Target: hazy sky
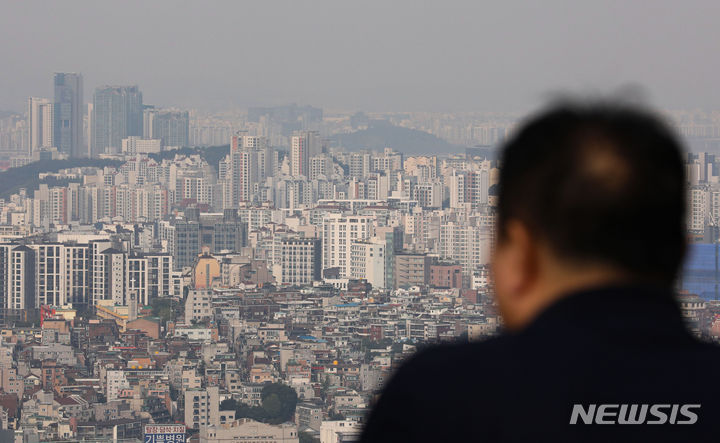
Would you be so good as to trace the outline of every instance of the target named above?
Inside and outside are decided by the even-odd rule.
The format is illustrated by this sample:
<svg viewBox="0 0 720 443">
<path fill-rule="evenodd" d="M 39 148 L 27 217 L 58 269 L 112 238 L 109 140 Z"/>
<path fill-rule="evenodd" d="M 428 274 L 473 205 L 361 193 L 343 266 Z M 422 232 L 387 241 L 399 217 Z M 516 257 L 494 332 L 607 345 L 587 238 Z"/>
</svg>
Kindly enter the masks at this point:
<svg viewBox="0 0 720 443">
<path fill-rule="evenodd" d="M 339 109 L 376 111 L 425 110 L 429 111 L 516 110 L 539 104 L 548 92 L 565 90 L 606 92 L 628 84 L 644 85 L 653 103 L 666 107 L 720 109 L 720 4 L 716 1 L 581 1 L 482 1 L 478 0 L 425 2 L 417 0 L 347 1 L 141 1 L 0 1 L 0 109 L 23 110 L 27 96 L 52 96 L 51 78 L 54 71 L 82 72 L 85 80 L 85 101 L 91 101 L 93 88 L 102 84 L 140 84 L 146 103 L 220 109 L 238 106 L 283 104 L 293 102 Z"/>
</svg>

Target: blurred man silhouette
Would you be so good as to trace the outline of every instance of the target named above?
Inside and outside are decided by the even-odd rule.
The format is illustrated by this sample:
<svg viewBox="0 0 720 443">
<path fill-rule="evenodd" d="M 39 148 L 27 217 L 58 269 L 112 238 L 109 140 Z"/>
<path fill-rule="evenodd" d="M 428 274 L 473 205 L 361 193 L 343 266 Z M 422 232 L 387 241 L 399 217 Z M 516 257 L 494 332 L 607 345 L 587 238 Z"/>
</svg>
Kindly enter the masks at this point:
<svg viewBox="0 0 720 443">
<path fill-rule="evenodd" d="M 368 419 L 361 439 L 366 442 L 569 441 L 717 441 L 720 437 L 720 388 L 713 377 L 720 368 L 720 349 L 697 340 L 686 330 L 672 290 L 685 251 L 685 183 L 682 150 L 675 136 L 658 117 L 638 108 L 602 103 L 556 105 L 527 122 L 504 148 L 500 169 L 496 249 L 493 260 L 495 297 L 508 331 L 495 338 L 479 343 L 439 346 L 419 353 L 403 364 L 389 382 Z"/>
</svg>

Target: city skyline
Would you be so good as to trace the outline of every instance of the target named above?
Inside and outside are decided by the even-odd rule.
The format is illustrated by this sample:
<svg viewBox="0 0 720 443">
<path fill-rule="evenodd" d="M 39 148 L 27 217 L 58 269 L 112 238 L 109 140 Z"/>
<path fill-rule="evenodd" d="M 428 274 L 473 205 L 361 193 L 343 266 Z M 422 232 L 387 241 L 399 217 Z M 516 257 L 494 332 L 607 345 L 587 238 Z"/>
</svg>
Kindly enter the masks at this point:
<svg viewBox="0 0 720 443">
<path fill-rule="evenodd" d="M 624 391 L 645 393 L 631 405 L 680 406 L 648 401 L 645 382 L 702 395 L 689 404 L 706 414 L 700 425 L 711 425 L 713 392 L 704 378 L 666 382 L 686 370 L 710 373 L 714 363 L 694 351 L 720 344 L 720 93 L 718 7 L 710 0 L 630 2 L 418 0 L 339 2 L 335 0 L 178 2 L 171 0 L 108 2 L 80 1 L 0 3 L 0 245 L 0 441 L 60 441 L 324 443 L 371 442 L 379 411 L 394 398 L 409 403 L 387 408 L 390 423 L 408 422 L 389 439 L 470 441 L 453 433 L 467 425 L 473 435 L 541 437 L 547 424 L 567 427 L 567 419 L 538 420 L 553 409 L 558 415 L 598 385 L 601 399 Z M 516 426 L 505 419 L 518 411 L 514 391 L 520 385 L 541 408 L 521 408 L 531 426 Z M 606 374 L 622 375 L 627 385 L 599 383 Z M 589 372 L 567 365 L 572 359 L 588 364 Z M 673 358 L 656 360 L 666 343 Z"/>
<path fill-rule="evenodd" d="M 292 174 L 314 177 L 316 168 L 323 168 L 324 160 L 316 157 L 320 149 L 375 150 L 393 147 L 406 154 L 448 154 L 461 152 L 467 147 L 481 147 L 481 155 L 490 155 L 527 116 L 518 113 L 506 112 L 329 112 L 320 107 L 293 104 L 251 107 L 214 113 L 145 103 L 141 86 L 102 85 L 95 88 L 90 102 L 84 102 L 80 91 L 83 80 L 83 73 L 54 73 L 55 93 L 53 99 L 29 95 L 24 113 L 0 115 L 0 159 L 15 165 L 36 161 L 41 157 L 66 158 L 111 156 L 123 153 L 149 153 L 184 147 L 222 146 L 232 142 L 234 137 L 241 134 L 266 137 L 268 145 L 288 152 L 293 169 Z M 720 111 L 656 109 L 657 113 L 683 137 L 690 152 L 718 152 L 720 148 Z M 628 90 L 628 97 L 600 96 L 602 100 L 614 99 L 633 105 L 648 107 L 649 103 L 633 90 Z M 305 131 L 310 138 L 298 138 L 298 131 Z M 566 97 L 572 100 L 592 98 L 572 95 Z"/>
</svg>

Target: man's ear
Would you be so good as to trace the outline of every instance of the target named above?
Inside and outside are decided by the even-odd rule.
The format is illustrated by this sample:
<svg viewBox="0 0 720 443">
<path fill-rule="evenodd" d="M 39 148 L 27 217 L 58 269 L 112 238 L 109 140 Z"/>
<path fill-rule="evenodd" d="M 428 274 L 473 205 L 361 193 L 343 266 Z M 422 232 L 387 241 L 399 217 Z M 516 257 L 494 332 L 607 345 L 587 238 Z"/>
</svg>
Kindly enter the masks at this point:
<svg viewBox="0 0 720 443">
<path fill-rule="evenodd" d="M 538 243 L 525 223 L 517 220 L 509 220 L 505 229 L 506 241 L 510 249 L 510 258 L 513 262 L 513 267 L 515 270 L 512 292 L 515 296 L 520 297 L 528 292 L 537 282 L 539 271 L 539 252 Z"/>
</svg>

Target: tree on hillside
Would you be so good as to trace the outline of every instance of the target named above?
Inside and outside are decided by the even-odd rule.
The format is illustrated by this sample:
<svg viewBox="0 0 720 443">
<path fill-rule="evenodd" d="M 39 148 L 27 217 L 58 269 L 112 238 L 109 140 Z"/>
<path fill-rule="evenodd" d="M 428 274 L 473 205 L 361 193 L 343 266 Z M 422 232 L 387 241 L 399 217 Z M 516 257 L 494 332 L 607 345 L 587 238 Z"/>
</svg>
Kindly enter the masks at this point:
<svg viewBox="0 0 720 443">
<path fill-rule="evenodd" d="M 298 398 L 295 390 L 288 386 L 278 383 L 268 383 L 264 387 L 261 393 L 261 406 L 250 406 L 246 404 L 227 400 L 221 403 L 221 409 L 226 410 L 235 409 L 236 413 L 236 418 L 248 418 L 270 424 L 278 424 L 293 420 L 295 410 Z"/>
<path fill-rule="evenodd" d="M 294 414 L 298 399 L 296 391 L 292 387 L 277 383 L 269 383 L 263 389 L 261 395 L 262 403 L 263 407 L 268 413 L 272 417 L 269 423 L 277 424 L 292 420 Z"/>
</svg>

